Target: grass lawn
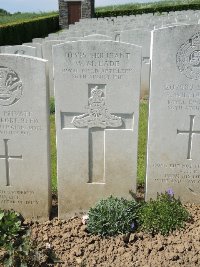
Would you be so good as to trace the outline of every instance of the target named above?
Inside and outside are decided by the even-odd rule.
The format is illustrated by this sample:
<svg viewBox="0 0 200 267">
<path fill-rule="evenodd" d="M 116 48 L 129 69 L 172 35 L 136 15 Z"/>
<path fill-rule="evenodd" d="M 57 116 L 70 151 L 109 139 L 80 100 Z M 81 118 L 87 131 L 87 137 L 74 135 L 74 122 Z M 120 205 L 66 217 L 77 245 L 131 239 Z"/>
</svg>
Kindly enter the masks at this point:
<svg viewBox="0 0 200 267">
<path fill-rule="evenodd" d="M 96 7 L 95 10 L 97 12 L 103 11 L 130 10 L 141 10 L 145 8 L 154 8 L 159 7 L 172 6 L 184 4 L 199 4 L 199 0 L 156 0 L 158 1 L 147 3 L 133 3 L 117 5 L 118 4 L 109 5 L 101 7 Z M 58 14 L 58 11 L 51 11 L 53 12 L 48 12 L 28 13 L 17 13 L 5 15 L 4 13 L 0 12 L 0 26 L 3 25 L 15 22 L 22 22 L 36 18 L 52 15 Z"/>
<path fill-rule="evenodd" d="M 51 145 L 51 171 L 52 185 L 52 189 L 54 192 L 57 191 L 57 159 L 56 142 L 56 136 L 55 121 L 55 117 L 54 115 L 50 115 L 50 127 Z"/>
<path fill-rule="evenodd" d="M 46 16 L 55 15 L 59 13 L 55 11 L 56 12 L 49 12 L 31 13 L 24 13 L 5 15 L 0 15 L 0 26 L 3 25 L 11 23 L 23 22 L 28 21 L 32 19 L 46 17 Z"/>
<path fill-rule="evenodd" d="M 138 184 L 144 184 L 145 176 L 146 156 L 146 149 L 147 129 L 147 122 L 148 106 L 147 101 L 141 101 L 140 106 L 140 113 L 139 130 L 139 134 L 138 155 L 138 170 L 137 174 L 138 178 Z M 51 165 L 52 185 L 52 190 L 55 192 L 57 189 L 57 178 L 56 171 L 57 173 L 56 166 L 56 147 L 55 126 L 55 116 L 51 114 L 50 118 L 51 132 L 50 130 L 51 136 Z"/>
<path fill-rule="evenodd" d="M 145 101 L 141 100 L 140 105 L 140 109 L 139 128 L 139 133 L 138 148 L 138 163 L 137 176 L 137 180 L 138 184 L 143 185 L 144 185 L 145 179 L 146 158 L 146 153 L 147 139 L 147 135 L 148 117 L 148 101 Z"/>
<path fill-rule="evenodd" d="M 122 10 L 141 10 L 145 8 L 152 8 L 169 6 L 173 6 L 181 4 L 199 4 L 199 0 L 159 0 L 158 1 L 146 3 L 133 3 L 118 5 L 112 5 L 100 7 L 98 7 L 94 10 L 97 12 L 103 11 Z"/>
</svg>

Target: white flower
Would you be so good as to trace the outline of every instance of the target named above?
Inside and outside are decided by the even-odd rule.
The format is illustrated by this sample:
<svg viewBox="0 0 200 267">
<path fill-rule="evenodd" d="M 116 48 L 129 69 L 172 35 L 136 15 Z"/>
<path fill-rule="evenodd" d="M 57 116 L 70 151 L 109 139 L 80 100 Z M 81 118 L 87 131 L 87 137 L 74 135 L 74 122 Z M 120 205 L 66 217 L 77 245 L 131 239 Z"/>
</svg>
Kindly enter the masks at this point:
<svg viewBox="0 0 200 267">
<path fill-rule="evenodd" d="M 87 224 L 87 219 L 88 221 L 89 217 L 88 215 L 83 215 L 82 218 L 82 224 L 85 224 L 83 225 Z"/>
<path fill-rule="evenodd" d="M 46 243 L 46 249 L 50 249 L 51 247 L 50 243 Z"/>
</svg>

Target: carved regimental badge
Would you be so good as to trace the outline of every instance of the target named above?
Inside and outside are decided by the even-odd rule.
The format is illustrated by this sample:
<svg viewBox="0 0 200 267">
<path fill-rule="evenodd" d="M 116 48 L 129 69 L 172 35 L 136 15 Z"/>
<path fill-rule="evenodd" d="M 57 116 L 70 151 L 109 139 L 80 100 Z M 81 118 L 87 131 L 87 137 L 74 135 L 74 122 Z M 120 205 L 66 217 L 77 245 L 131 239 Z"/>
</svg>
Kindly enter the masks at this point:
<svg viewBox="0 0 200 267">
<path fill-rule="evenodd" d="M 88 101 L 90 103 L 87 107 L 88 112 L 82 115 L 76 116 L 73 118 L 72 122 L 75 127 L 80 128 L 86 127 L 91 128 L 97 127 L 101 128 L 112 127 L 118 127 L 122 126 L 122 120 L 121 118 L 114 115 L 110 114 L 106 106 L 104 94 L 103 90 L 97 88 L 99 87 L 97 86 L 91 90 L 91 96 Z"/>
<path fill-rule="evenodd" d="M 194 35 L 182 45 L 178 51 L 176 56 L 176 60 L 178 68 L 187 78 L 192 79 L 196 79 L 194 80 L 200 79 L 200 32 L 199 32 Z"/>
<path fill-rule="evenodd" d="M 0 105 L 4 106 L 8 106 L 13 104 L 15 103 L 21 98 L 22 94 L 22 82 L 19 77 L 17 73 L 11 69 L 6 67 L 0 66 Z"/>
</svg>

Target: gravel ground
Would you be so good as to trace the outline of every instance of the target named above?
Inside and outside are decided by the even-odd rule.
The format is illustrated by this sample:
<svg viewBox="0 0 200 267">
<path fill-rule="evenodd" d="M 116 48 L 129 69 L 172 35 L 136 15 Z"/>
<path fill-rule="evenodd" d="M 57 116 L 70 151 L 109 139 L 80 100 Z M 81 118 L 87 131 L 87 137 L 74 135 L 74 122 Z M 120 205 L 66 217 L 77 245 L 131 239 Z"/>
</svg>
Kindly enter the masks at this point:
<svg viewBox="0 0 200 267">
<path fill-rule="evenodd" d="M 59 220 L 55 217 L 57 208 L 55 198 L 54 200 L 54 214 L 51 220 L 44 223 L 31 223 L 32 235 L 32 239 L 37 241 L 41 250 L 48 248 L 52 249 L 59 260 L 59 263 L 51 265 L 45 264 L 40 266 L 74 267 L 77 266 L 86 267 L 93 267 L 97 266 L 102 267 L 151 267 L 177 267 L 175 266 L 187 267 L 200 266 L 200 205 L 188 204 L 186 206 L 193 219 L 187 223 L 186 228 L 180 231 L 177 231 L 166 237 L 160 235 L 152 236 L 141 232 L 128 235 L 121 235 L 116 237 L 106 238 L 102 238 L 99 236 L 93 236 L 88 233 L 85 225 L 82 224 L 81 217 L 76 217 L 69 220 Z"/>
</svg>

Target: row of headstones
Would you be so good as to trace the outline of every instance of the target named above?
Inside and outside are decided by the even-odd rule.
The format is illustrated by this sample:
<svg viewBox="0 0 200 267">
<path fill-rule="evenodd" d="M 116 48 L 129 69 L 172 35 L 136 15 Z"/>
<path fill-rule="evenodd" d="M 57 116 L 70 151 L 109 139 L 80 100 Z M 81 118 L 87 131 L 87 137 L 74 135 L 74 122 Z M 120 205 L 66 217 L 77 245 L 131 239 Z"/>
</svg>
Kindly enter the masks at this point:
<svg viewBox="0 0 200 267">
<path fill-rule="evenodd" d="M 107 24 L 108 22 L 112 22 L 112 18 L 98 19 L 94 19 L 90 20 L 86 19 L 82 20 L 78 23 L 72 27 L 78 26 L 79 30 L 75 31 L 74 29 L 70 30 L 65 30 L 57 33 L 51 34 L 45 38 L 37 38 L 33 39 L 32 43 L 26 43 L 21 46 L 8 46 L 0 47 L 0 52 L 2 53 L 21 54 L 25 55 L 34 56 L 48 60 L 49 80 L 49 86 L 50 96 L 54 96 L 54 85 L 52 51 L 52 46 L 69 41 L 86 40 L 115 40 L 119 41 L 133 44 L 138 45 L 142 47 L 142 65 L 141 70 L 142 74 L 141 83 L 141 97 L 146 97 L 149 93 L 150 58 L 151 29 L 147 27 L 147 18 L 148 20 L 152 17 L 158 20 L 163 20 L 164 17 L 170 17 L 179 16 L 187 18 L 193 14 L 196 19 L 199 15 L 199 11 L 183 11 L 181 12 L 176 12 L 164 14 L 160 16 L 153 16 L 152 14 L 148 14 L 133 16 L 119 17 L 115 18 L 115 20 L 126 25 L 125 29 L 127 30 L 119 31 L 120 28 L 111 29 L 113 28 L 109 25 L 106 25 L 102 23 L 103 21 Z M 137 25 L 138 26 L 135 20 L 142 17 L 144 19 L 140 20 L 140 27 L 141 23 L 146 27 L 136 29 Z M 100 29 L 96 23 L 93 24 L 93 21 L 97 21 L 100 26 Z M 91 25 L 93 25 L 95 30 L 91 29 Z M 129 23 L 133 20 L 134 18 L 134 23 Z M 87 24 L 89 20 L 90 28 Z M 85 27 L 80 27 L 82 23 Z M 174 23 L 172 19 L 171 24 Z"/>
<path fill-rule="evenodd" d="M 92 41 L 84 42 L 78 41 L 61 44 L 53 48 L 56 116 L 57 163 L 59 218 L 66 218 L 77 212 L 85 211 L 97 201 L 110 195 L 129 198 L 136 192 L 138 131 L 141 61 L 141 48 L 131 44 L 109 41 Z M 162 192 L 170 188 L 185 202 L 200 202 L 200 166 L 199 161 L 200 135 L 200 81 L 200 26 L 177 26 L 154 31 L 152 45 L 151 86 L 150 94 L 146 186 L 146 199 L 155 198 L 158 192 Z M 47 65 L 45 60 L 19 55 L 0 55 L 0 122 L 0 208 L 16 210 L 26 217 L 39 220 L 48 218 L 51 206 L 50 152 L 49 145 L 50 134 L 49 127 L 48 94 L 46 69 Z"/>
<path fill-rule="evenodd" d="M 45 38 L 37 38 L 33 39 L 32 43 L 26 43 L 21 46 L 0 47 L 0 53 L 8 53 L 21 54 L 43 58 L 48 60 L 49 80 L 49 86 L 50 96 L 54 96 L 53 68 L 52 51 L 53 46 L 67 41 L 88 40 L 115 40 L 138 45 L 142 47 L 142 66 L 141 73 L 142 71 L 141 88 L 141 97 L 146 97 L 149 93 L 150 58 L 151 29 L 155 28 L 155 26 L 147 28 L 149 22 L 152 17 L 155 21 L 172 18 L 171 25 L 175 23 L 175 18 L 180 17 L 186 19 L 190 19 L 190 23 L 192 23 L 191 18 L 193 14 L 196 19 L 199 15 L 199 11 L 183 11 L 163 14 L 160 16 L 156 16 L 151 14 L 147 14 L 134 16 L 130 16 L 118 17 L 114 19 L 110 18 L 98 19 L 85 19 L 71 27 L 79 27 L 79 30 L 74 30 L 74 28 L 51 34 Z M 125 25 L 125 30 L 119 31 L 120 27 L 120 23 Z M 115 29 L 111 27 L 110 22 L 112 23 L 115 22 Z M 140 18 L 140 28 L 138 22 Z M 98 28 L 97 21 L 100 25 Z M 182 20 L 179 24 L 184 22 Z M 157 24 L 158 27 L 161 24 Z"/>
<path fill-rule="evenodd" d="M 0 48 L 2 53 L 27 55 L 42 58 L 48 60 L 49 78 L 49 84 L 50 96 L 54 96 L 53 68 L 52 51 L 53 46 L 67 41 L 90 40 L 114 40 L 114 38 L 110 36 L 98 34 L 88 35 L 90 36 L 80 37 L 69 37 L 64 40 L 52 40 L 40 39 L 38 38 L 34 39 L 32 43 L 27 43 L 22 45 L 12 46 L 5 46 Z M 143 59 L 142 70 L 141 98 L 149 94 L 149 83 L 150 61 L 150 48 L 151 32 L 147 30 L 133 30 L 131 31 L 127 31 L 121 32 L 121 38 L 122 42 L 133 43 L 137 45 L 142 46 L 142 57 Z"/>
<path fill-rule="evenodd" d="M 158 14 L 159 13 L 153 14 L 132 15 L 133 16 L 114 17 L 94 19 L 82 19 L 74 25 L 70 25 L 69 28 L 72 32 L 78 30 L 76 31 L 86 30 L 87 26 L 90 26 L 90 30 L 101 30 L 105 31 L 106 26 L 114 30 L 120 31 L 128 29 L 145 27 L 152 30 L 169 24 L 176 23 L 182 23 L 197 24 L 200 18 L 200 14 L 199 10 L 194 11 L 191 10 L 187 11 L 173 12 Z"/>
</svg>

